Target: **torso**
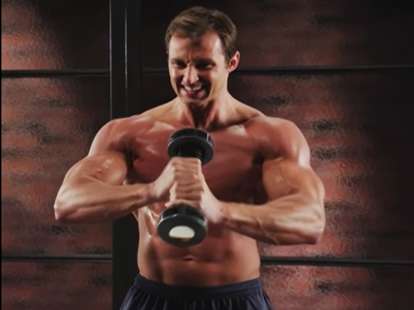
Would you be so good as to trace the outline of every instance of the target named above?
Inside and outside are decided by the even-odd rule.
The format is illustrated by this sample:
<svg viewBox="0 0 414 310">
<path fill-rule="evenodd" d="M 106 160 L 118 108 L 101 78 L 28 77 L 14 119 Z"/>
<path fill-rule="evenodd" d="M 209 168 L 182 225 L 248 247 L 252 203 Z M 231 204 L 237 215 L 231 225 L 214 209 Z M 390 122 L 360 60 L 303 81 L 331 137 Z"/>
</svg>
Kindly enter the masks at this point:
<svg viewBox="0 0 414 310">
<path fill-rule="evenodd" d="M 180 248 L 169 245 L 160 239 L 156 232 L 156 227 L 162 205 L 152 205 L 138 209 L 134 215 L 138 222 L 139 232 L 138 265 L 140 273 L 149 279 L 169 284 L 192 285 L 200 286 L 225 284 L 250 280 L 259 276 L 260 260 L 256 240 L 222 227 L 209 225 L 207 238 L 201 244 L 187 248 Z M 202 168 L 208 185 L 215 196 L 221 200 L 239 202 L 262 203 L 267 199 L 263 188 L 261 176 L 264 157 L 262 145 L 259 138 L 252 133 L 255 123 L 254 117 L 239 123 L 209 133 L 214 141 L 214 158 Z M 177 130 L 186 126 L 157 121 L 153 122 L 143 129 L 138 120 L 136 126 L 132 125 L 136 122 L 131 118 L 127 133 L 122 137 L 128 154 L 130 167 L 128 178 L 128 183 L 148 183 L 153 181 L 159 176 L 169 159 L 167 152 L 168 137 Z"/>
</svg>

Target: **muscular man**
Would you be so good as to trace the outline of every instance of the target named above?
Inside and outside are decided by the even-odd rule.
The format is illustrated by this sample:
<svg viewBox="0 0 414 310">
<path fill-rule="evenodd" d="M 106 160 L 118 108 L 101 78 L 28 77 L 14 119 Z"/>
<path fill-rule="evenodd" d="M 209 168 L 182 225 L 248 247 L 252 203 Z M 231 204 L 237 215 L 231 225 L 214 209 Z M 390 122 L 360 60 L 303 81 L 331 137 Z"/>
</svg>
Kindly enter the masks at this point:
<svg viewBox="0 0 414 310">
<path fill-rule="evenodd" d="M 122 309 L 270 309 L 270 304 L 260 285 L 259 279 L 260 259 L 256 241 L 263 241 L 276 245 L 313 244 L 318 241 L 324 229 L 324 187 L 310 165 L 310 151 L 303 135 L 291 121 L 270 117 L 232 97 L 227 88 L 229 74 L 238 67 L 240 55 L 235 47 L 236 27 L 226 15 L 218 11 L 195 7 L 182 12 L 169 25 L 166 36 L 170 81 L 176 97 L 168 102 L 139 115 L 110 121 L 96 135 L 88 155 L 73 166 L 68 172 L 58 193 L 54 207 L 56 219 L 65 223 L 90 222 L 115 219 L 130 214 L 137 219 L 139 230 L 139 246 L 137 258 L 139 274 L 124 301 Z M 176 247 L 161 240 L 156 229 L 161 212 L 176 202 L 184 201 L 201 210 L 208 221 L 208 235 L 200 244 L 186 248 Z M 200 159 L 177 157 L 170 159 L 167 154 L 168 139 L 172 133 L 186 127 L 201 128 L 209 132 L 214 142 L 214 159 L 202 167 Z"/>
</svg>

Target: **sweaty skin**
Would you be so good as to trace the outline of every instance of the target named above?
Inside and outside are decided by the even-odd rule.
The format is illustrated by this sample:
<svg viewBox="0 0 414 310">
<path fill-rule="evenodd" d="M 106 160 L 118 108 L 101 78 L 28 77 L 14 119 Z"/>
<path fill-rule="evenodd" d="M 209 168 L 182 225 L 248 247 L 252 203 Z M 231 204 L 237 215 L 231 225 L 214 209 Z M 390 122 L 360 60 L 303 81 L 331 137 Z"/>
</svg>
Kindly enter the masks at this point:
<svg viewBox="0 0 414 310">
<path fill-rule="evenodd" d="M 224 57 L 219 38 L 216 33 L 207 33 L 196 41 L 176 36 L 172 37 L 169 48 L 169 72 L 172 86 L 177 95 L 173 100 L 141 114 L 109 122 L 97 133 L 88 155 L 69 170 L 58 193 L 55 204 L 55 218 L 64 222 L 89 222 L 109 220 L 132 214 L 138 222 L 139 242 L 137 257 L 139 271 L 145 278 L 169 284 L 204 286 L 234 283 L 259 277 L 260 259 L 256 240 L 277 244 L 317 243 L 323 231 L 325 223 L 323 203 L 324 191 L 322 183 L 311 167 L 309 147 L 299 129 L 290 121 L 267 116 L 232 97 L 227 90 L 227 76 L 238 66 L 239 56 L 238 52 L 227 62 Z M 178 248 L 163 242 L 157 234 L 156 229 L 160 212 L 179 201 L 184 201 L 201 210 L 208 220 L 208 236 L 201 244 L 187 248 Z M 169 158 L 167 154 L 168 137 L 175 131 L 187 127 L 197 127 L 209 131 L 214 142 L 214 158 L 203 167 L 197 158 Z"/>
</svg>

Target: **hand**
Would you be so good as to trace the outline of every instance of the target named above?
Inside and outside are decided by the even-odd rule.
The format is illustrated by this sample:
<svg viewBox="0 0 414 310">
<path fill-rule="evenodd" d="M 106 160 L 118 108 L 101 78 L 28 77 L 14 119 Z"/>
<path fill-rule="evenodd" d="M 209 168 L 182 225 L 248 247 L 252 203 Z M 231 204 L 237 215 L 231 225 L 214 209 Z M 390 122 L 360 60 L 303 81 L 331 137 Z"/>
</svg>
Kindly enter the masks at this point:
<svg viewBox="0 0 414 310">
<path fill-rule="evenodd" d="M 183 203 L 189 205 L 202 211 L 208 221 L 217 224 L 223 222 L 222 206 L 221 202 L 214 196 L 207 184 L 204 177 L 200 160 L 196 159 L 195 162 L 188 163 L 184 172 L 180 173 L 180 177 L 176 178 L 170 190 L 170 201 L 166 204 L 166 208 L 179 203 Z"/>
<path fill-rule="evenodd" d="M 199 159 L 195 158 L 173 157 L 168 163 L 163 170 L 158 178 L 154 182 L 150 184 L 150 194 L 154 199 L 154 200 L 159 202 L 161 201 L 165 202 L 170 200 L 171 190 L 174 184 L 179 183 L 183 185 L 187 184 L 192 181 L 192 177 L 199 168 L 201 172 L 201 163 Z"/>
</svg>

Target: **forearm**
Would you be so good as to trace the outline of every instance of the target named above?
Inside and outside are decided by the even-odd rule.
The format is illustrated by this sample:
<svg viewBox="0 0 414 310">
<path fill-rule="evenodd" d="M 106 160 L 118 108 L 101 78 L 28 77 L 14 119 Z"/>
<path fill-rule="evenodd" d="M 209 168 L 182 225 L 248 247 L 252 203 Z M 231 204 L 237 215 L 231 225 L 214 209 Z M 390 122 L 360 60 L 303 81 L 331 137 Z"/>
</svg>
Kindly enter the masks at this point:
<svg viewBox="0 0 414 310">
<path fill-rule="evenodd" d="M 54 208 L 56 219 L 65 222 L 90 222 L 112 220 L 126 215 L 144 206 L 154 202 L 154 198 L 151 192 L 151 184 L 112 185 L 96 180 L 90 179 L 74 186 L 69 185 L 62 187 L 57 196 Z"/>
<path fill-rule="evenodd" d="M 222 202 L 223 224 L 227 227 L 242 234 L 246 235 L 258 240 L 279 245 L 285 245 L 307 243 L 316 243 L 323 231 L 325 222 L 322 202 L 318 202 L 317 200 L 307 199 L 298 194 L 293 194 L 276 200 L 270 201 L 262 205 L 253 205 L 238 203 Z"/>
</svg>

